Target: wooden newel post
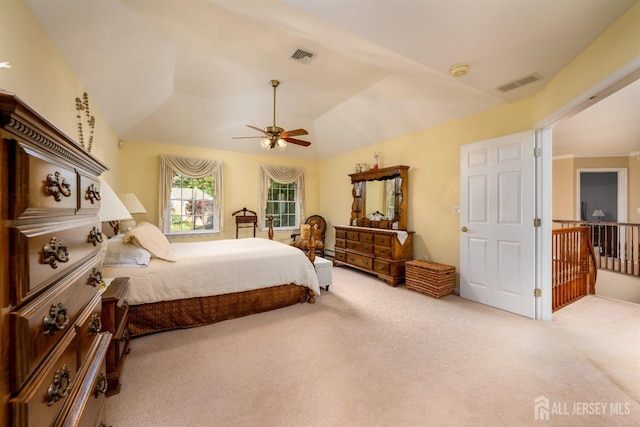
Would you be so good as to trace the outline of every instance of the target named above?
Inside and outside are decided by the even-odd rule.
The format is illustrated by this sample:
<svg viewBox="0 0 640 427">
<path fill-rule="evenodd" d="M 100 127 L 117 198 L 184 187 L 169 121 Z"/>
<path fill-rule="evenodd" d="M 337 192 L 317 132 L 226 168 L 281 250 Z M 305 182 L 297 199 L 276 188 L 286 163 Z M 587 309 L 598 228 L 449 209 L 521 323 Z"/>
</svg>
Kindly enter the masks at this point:
<svg viewBox="0 0 640 427">
<path fill-rule="evenodd" d="M 269 215 L 268 220 L 269 218 L 269 225 L 268 234 L 268 238 L 271 240 L 273 240 L 274 233 L 273 226 L 273 222 L 274 218 L 273 215 Z"/>
<path fill-rule="evenodd" d="M 311 262 L 314 266 L 315 268 L 314 260 L 315 262 L 315 249 L 316 245 L 315 240 L 315 230 L 317 229 L 317 225 L 315 220 L 311 220 L 310 223 L 309 249 L 309 255 L 308 257 Z"/>
</svg>

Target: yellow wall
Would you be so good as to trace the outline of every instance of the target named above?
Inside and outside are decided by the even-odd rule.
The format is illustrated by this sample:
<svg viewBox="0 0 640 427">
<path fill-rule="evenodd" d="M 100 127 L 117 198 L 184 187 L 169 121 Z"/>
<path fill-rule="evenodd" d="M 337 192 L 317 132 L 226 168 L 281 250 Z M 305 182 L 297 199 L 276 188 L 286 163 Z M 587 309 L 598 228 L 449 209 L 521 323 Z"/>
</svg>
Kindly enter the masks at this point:
<svg viewBox="0 0 640 427">
<path fill-rule="evenodd" d="M 136 221 L 146 221 L 158 225 L 159 209 L 158 199 L 160 155 L 165 154 L 219 160 L 223 161 L 224 203 L 224 231 L 219 235 L 199 239 L 191 238 L 180 238 L 181 241 L 192 240 L 230 238 L 235 238 L 235 220 L 231 213 L 244 208 L 258 212 L 260 164 L 302 167 L 305 171 L 305 216 L 318 212 L 318 183 L 317 162 L 284 158 L 272 153 L 261 155 L 255 155 L 174 145 L 133 142 L 126 142 L 120 150 L 119 154 L 121 184 L 120 192 L 128 191 L 134 193 L 145 207 L 148 213 L 133 216 Z M 274 240 L 290 242 L 291 231 L 275 233 Z M 240 230 L 240 236 L 252 235 L 249 229 Z M 257 235 L 265 237 L 266 233 L 259 232 Z"/>
<path fill-rule="evenodd" d="M 630 184 L 628 201 L 629 209 L 629 213 L 627 221 L 631 223 L 640 223 L 640 151 L 629 158 L 628 180 Z M 633 185 L 633 191 L 631 188 Z"/>
<path fill-rule="evenodd" d="M 574 189 L 575 183 L 575 176 L 574 157 L 559 159 L 553 161 L 553 168 L 552 172 L 553 176 L 552 217 L 555 220 L 576 220 L 575 205 L 575 193 Z M 554 228 L 559 228 L 561 227 L 554 224 Z"/>
<path fill-rule="evenodd" d="M 0 69 L 0 89 L 14 93 L 25 102 L 73 139 L 79 142 L 75 97 L 82 97 L 85 89 L 40 25 L 23 0 L 2 0 L 0 15 L 0 62 L 8 61 L 12 64 L 10 69 Z M 105 178 L 113 185 L 117 186 L 118 180 L 117 137 L 92 101 L 89 92 L 90 108 L 91 113 L 96 119 L 94 142 L 91 152 L 110 167 L 110 171 L 105 174 Z M 88 144 L 88 134 L 85 127 L 85 137 Z"/>
</svg>

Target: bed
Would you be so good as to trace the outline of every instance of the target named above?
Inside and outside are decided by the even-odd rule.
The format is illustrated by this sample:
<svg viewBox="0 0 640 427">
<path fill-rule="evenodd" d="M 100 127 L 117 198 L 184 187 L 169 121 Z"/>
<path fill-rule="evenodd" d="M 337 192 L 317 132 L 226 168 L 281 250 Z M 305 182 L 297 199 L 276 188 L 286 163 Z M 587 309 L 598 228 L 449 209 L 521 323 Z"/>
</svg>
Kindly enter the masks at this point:
<svg viewBox="0 0 640 427">
<path fill-rule="evenodd" d="M 102 270 L 102 277 L 129 277 L 129 288 L 126 299 L 129 306 L 128 323 L 130 336 L 138 336 L 156 332 L 200 326 L 305 302 L 312 303 L 320 292 L 314 265 L 303 251 L 283 243 L 263 238 L 251 238 L 185 243 L 170 243 L 157 227 L 144 221 L 124 235 L 115 236 L 103 244 L 104 260 Z"/>
</svg>

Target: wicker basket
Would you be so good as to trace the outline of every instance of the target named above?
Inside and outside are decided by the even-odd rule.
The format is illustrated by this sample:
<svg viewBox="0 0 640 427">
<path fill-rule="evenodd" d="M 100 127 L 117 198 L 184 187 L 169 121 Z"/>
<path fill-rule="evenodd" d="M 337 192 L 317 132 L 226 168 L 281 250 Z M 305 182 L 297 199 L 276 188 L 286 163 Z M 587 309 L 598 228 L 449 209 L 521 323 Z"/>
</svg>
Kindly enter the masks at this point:
<svg viewBox="0 0 640 427">
<path fill-rule="evenodd" d="M 439 298 L 454 292 L 456 275 L 454 266 L 419 260 L 413 260 L 405 262 L 406 276 L 406 288 L 435 298 Z"/>
</svg>

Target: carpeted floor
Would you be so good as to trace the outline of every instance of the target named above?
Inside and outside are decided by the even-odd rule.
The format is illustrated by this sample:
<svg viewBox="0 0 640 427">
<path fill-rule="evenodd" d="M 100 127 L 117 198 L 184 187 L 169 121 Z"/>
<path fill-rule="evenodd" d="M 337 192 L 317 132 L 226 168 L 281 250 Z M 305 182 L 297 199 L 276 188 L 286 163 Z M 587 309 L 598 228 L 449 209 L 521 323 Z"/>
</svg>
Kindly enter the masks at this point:
<svg viewBox="0 0 640 427">
<path fill-rule="evenodd" d="M 176 426 L 519 426 L 523 425 L 602 426 L 640 426 L 640 305 L 593 296 L 587 297 L 555 313 L 553 322 L 531 320 L 451 295 L 438 300 L 408 290 L 403 286 L 393 288 L 368 275 L 346 268 L 334 268 L 330 292 L 322 292 L 315 305 L 304 304 L 203 327 L 162 333 L 134 339 L 122 376 L 122 392 L 107 399 L 107 422 L 115 427 Z"/>
</svg>

